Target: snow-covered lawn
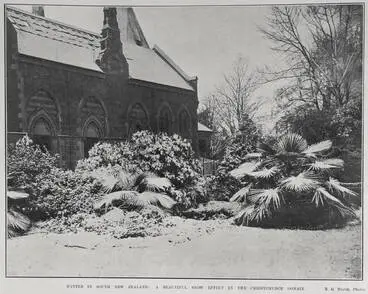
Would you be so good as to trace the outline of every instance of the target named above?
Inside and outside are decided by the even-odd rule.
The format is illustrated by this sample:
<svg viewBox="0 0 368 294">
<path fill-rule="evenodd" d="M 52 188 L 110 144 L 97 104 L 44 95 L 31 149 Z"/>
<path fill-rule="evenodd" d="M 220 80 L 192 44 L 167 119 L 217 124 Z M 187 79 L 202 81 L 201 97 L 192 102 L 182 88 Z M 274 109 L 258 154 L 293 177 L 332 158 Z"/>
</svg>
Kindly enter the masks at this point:
<svg viewBox="0 0 368 294">
<path fill-rule="evenodd" d="M 238 227 L 230 225 L 228 221 L 202 221 L 177 219 L 177 225 L 164 235 L 159 237 L 131 238 L 121 240 L 86 232 L 62 234 L 52 234 L 36 233 L 8 240 L 7 247 L 7 275 L 13 276 L 120 277 L 161 277 L 206 278 L 216 277 L 249 279 L 254 278 L 268 279 L 272 278 L 299 279 L 303 278 L 324 279 L 361 279 L 361 225 L 349 226 L 345 228 L 322 231 L 259 229 L 261 228 Z"/>
</svg>

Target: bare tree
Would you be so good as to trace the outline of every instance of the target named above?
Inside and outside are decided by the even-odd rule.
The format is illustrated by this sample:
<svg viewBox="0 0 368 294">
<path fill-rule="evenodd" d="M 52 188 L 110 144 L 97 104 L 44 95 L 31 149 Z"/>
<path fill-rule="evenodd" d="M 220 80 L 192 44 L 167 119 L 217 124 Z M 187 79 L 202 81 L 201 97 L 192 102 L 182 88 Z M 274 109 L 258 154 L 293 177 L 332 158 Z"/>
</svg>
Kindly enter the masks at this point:
<svg viewBox="0 0 368 294">
<path fill-rule="evenodd" d="M 214 101 L 210 95 L 206 100 L 202 102 L 199 108 L 198 121 L 208 127 L 213 131 L 211 138 L 211 154 L 216 157 L 223 152 L 228 135 L 225 133 L 220 124 L 218 115 L 217 114 L 217 110 L 216 105 Z"/>
<path fill-rule="evenodd" d="M 361 97 L 362 25 L 362 6 L 352 5 L 326 5 L 322 6 L 313 6 L 297 7 L 293 6 L 273 7 L 266 28 L 260 28 L 265 36 L 276 44 L 272 49 L 281 53 L 285 56 L 286 68 L 282 70 L 269 72 L 266 76 L 266 82 L 284 79 L 289 80 L 288 84 L 279 90 L 278 97 L 286 107 L 304 104 L 314 107 L 319 110 L 329 110 L 332 106 L 339 107 L 355 97 Z"/>
<path fill-rule="evenodd" d="M 223 84 L 218 87 L 206 100 L 207 107 L 212 109 L 214 124 L 215 125 L 230 136 L 235 135 L 241 126 L 244 117 L 254 119 L 257 110 L 263 102 L 260 100 L 253 102 L 251 98 L 258 86 L 258 77 L 254 72 L 250 71 L 247 61 L 243 57 L 239 57 L 234 64 L 231 72 L 224 75 L 224 79 Z"/>
<path fill-rule="evenodd" d="M 199 121 L 210 127 L 214 132 L 212 136 L 212 153 L 216 156 L 221 156 L 229 142 L 229 140 L 233 139 L 244 132 L 258 135 L 259 130 L 255 122 L 259 116 L 257 111 L 264 101 L 258 97 L 257 101 L 254 98 L 255 91 L 258 87 L 258 83 L 259 79 L 258 75 L 250 70 L 246 59 L 240 56 L 236 60 L 230 72 L 224 75 L 223 81 L 201 104 L 198 116 Z"/>
</svg>

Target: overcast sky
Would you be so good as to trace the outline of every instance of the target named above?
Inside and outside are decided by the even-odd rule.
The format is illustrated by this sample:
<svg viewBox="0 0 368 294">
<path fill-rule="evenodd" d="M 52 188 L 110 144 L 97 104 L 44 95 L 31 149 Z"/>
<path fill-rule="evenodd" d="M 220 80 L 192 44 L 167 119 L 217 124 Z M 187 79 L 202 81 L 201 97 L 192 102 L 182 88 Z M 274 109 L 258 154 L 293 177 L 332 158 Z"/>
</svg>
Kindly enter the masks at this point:
<svg viewBox="0 0 368 294">
<path fill-rule="evenodd" d="M 241 55 L 248 59 L 250 66 L 255 69 L 264 65 L 275 66 L 278 62 L 278 56 L 270 50 L 271 43 L 263 37 L 257 27 L 264 25 L 266 16 L 271 8 L 264 6 L 224 6 L 220 7 L 212 6 L 191 7 L 134 7 L 136 15 L 148 42 L 152 48 L 155 43 L 160 47 L 189 75 L 197 75 L 199 79 L 199 99 L 201 100 L 213 91 L 223 80 L 223 74 L 230 71 L 237 57 Z M 58 6 L 45 6 L 45 16 L 54 19 L 99 33 L 101 32 L 103 17 L 102 7 Z M 255 96 L 265 96 L 271 102 L 274 89 L 268 85 L 259 90 Z M 18 6 L 19 8 L 30 11 L 30 6 Z"/>
</svg>

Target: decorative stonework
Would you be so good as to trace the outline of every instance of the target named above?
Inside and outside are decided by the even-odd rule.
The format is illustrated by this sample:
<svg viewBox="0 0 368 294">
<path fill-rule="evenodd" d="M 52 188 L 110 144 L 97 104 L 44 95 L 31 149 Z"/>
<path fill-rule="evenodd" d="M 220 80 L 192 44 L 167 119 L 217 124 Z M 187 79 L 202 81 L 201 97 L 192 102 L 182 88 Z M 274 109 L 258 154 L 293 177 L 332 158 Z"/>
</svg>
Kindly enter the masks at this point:
<svg viewBox="0 0 368 294">
<path fill-rule="evenodd" d="M 107 123 L 107 117 L 105 109 L 101 102 L 95 97 L 89 96 L 81 101 L 79 112 L 79 117 L 80 127 L 82 131 L 81 134 L 83 137 L 86 128 L 89 122 L 93 121 L 98 127 L 101 138 L 106 135 Z"/>
<path fill-rule="evenodd" d="M 105 7 L 103 11 L 104 13 L 104 18 L 102 31 L 101 35 L 100 46 L 100 52 L 96 62 L 100 67 L 103 71 L 109 74 L 126 74 L 128 77 L 128 64 L 123 54 L 122 48 L 122 44 L 120 38 L 120 32 L 116 16 L 116 8 L 112 7 Z"/>
<path fill-rule="evenodd" d="M 44 109 L 40 109 L 40 110 L 33 114 L 32 115 L 29 119 L 29 121 L 28 126 L 29 124 L 28 132 L 31 134 L 56 136 L 57 132 L 57 128 L 53 122 L 52 118 L 49 115 Z M 37 127 L 41 124 L 40 123 L 41 121 L 47 131 L 45 134 L 42 134 L 39 132 Z"/>
<path fill-rule="evenodd" d="M 32 5 L 32 13 L 39 16 L 44 17 L 45 17 L 44 9 L 43 6 L 37 5 Z"/>
<path fill-rule="evenodd" d="M 135 103 L 130 109 L 128 113 L 128 123 L 129 127 L 128 134 L 131 135 L 135 132 L 138 131 L 142 130 L 149 129 L 149 124 L 148 113 L 144 106 L 140 103 Z"/>
<path fill-rule="evenodd" d="M 29 99 L 26 104 L 27 122 L 29 131 L 31 126 L 35 118 L 41 115 L 45 117 L 48 121 L 49 120 L 53 127 L 55 132 L 57 133 L 59 128 L 59 111 L 56 103 L 49 93 L 43 90 L 39 90 L 33 95 Z"/>
</svg>

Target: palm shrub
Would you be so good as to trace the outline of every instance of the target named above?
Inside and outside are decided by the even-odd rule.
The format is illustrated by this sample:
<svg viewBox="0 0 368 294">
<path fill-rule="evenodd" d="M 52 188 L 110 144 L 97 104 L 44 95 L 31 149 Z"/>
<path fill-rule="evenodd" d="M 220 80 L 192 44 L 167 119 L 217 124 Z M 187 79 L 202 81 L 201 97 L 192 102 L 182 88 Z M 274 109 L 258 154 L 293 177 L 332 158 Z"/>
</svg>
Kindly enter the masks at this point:
<svg viewBox="0 0 368 294">
<path fill-rule="evenodd" d="M 80 229 L 102 233 L 108 232 L 121 236 L 131 236 L 135 234 L 134 230 L 145 231 L 146 225 L 155 223 L 161 216 L 166 214 L 165 210 L 171 210 L 176 202 L 164 193 L 172 186 L 168 179 L 158 177 L 150 173 L 132 173 L 116 166 L 101 167 L 91 172 L 87 171 L 64 171 L 57 169 L 51 170 L 50 178 L 44 178 L 42 182 L 38 182 L 37 198 L 39 207 L 48 213 L 50 219 L 42 223 L 39 228 L 54 232 L 76 232 Z M 110 211 L 120 216 L 122 221 L 112 221 L 107 214 L 107 219 L 98 217 Z"/>
<path fill-rule="evenodd" d="M 31 221 L 24 213 L 25 210 L 30 208 L 24 204 L 28 201 L 29 194 L 25 193 L 22 187 L 15 187 L 14 184 L 15 173 L 9 173 L 7 181 L 8 179 L 7 194 L 7 207 L 8 205 L 7 214 L 7 230 L 9 238 L 15 237 L 23 234 L 28 231 L 31 226 Z"/>
<path fill-rule="evenodd" d="M 240 189 L 242 185 L 240 181 L 229 174 L 229 172 L 237 167 L 245 161 L 245 155 L 256 150 L 256 146 L 260 136 L 259 131 L 255 128 L 246 129 L 246 133 L 241 132 L 237 135 L 230 139 L 224 151 L 224 155 L 217 168 L 215 176 L 212 180 L 211 191 L 212 198 L 218 200 L 223 200 L 228 201 L 234 193 Z"/>
<path fill-rule="evenodd" d="M 118 171 L 116 169 L 106 168 L 101 168 L 96 170 L 91 174 L 102 186 L 103 191 L 105 192 L 94 204 L 95 211 L 100 214 L 106 213 L 111 207 L 117 207 L 126 210 L 139 210 L 152 205 L 169 210 L 173 208 L 176 203 L 172 198 L 168 196 L 165 192 L 172 188 L 172 184 L 167 178 L 159 177 L 151 173 L 140 173 L 134 174 L 122 169 Z"/>
<path fill-rule="evenodd" d="M 257 153 L 248 153 L 244 158 L 245 162 L 229 173 L 242 182 L 242 188 L 229 200 L 242 202 L 245 208 L 235 217 L 235 223 L 240 225 L 255 226 L 289 226 L 296 227 L 305 226 L 309 227 L 322 226 L 332 226 L 342 224 L 347 220 L 356 216 L 352 207 L 352 197 L 358 197 L 356 193 L 348 189 L 335 178 L 338 170 L 342 169 L 344 164 L 343 160 L 336 158 L 329 158 L 328 153 L 332 145 L 330 140 L 323 141 L 309 146 L 304 138 L 297 134 L 289 133 L 282 137 L 272 146 L 260 144 Z"/>
<path fill-rule="evenodd" d="M 8 238 L 11 238 L 22 235 L 28 231 L 31 226 L 31 222 L 30 219 L 18 210 L 13 208 L 9 208 L 7 212 L 8 232 Z"/>
</svg>

